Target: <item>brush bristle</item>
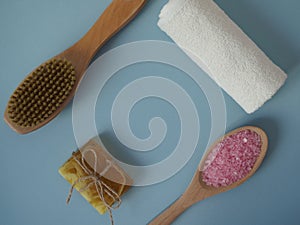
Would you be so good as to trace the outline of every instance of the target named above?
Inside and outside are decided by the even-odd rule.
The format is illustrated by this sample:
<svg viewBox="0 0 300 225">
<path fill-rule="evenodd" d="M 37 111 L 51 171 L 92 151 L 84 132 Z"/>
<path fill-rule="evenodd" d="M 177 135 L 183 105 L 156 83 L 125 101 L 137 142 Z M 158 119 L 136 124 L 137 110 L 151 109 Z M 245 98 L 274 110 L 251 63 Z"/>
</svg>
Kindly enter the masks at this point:
<svg viewBox="0 0 300 225">
<path fill-rule="evenodd" d="M 56 111 L 65 100 L 73 89 L 76 80 L 75 73 L 75 69 L 70 61 L 59 59 L 51 59 L 40 66 L 27 77 L 19 86 L 12 95 L 8 104 L 8 115 L 12 122 L 22 127 L 28 127 L 35 126 L 44 121 Z"/>
</svg>

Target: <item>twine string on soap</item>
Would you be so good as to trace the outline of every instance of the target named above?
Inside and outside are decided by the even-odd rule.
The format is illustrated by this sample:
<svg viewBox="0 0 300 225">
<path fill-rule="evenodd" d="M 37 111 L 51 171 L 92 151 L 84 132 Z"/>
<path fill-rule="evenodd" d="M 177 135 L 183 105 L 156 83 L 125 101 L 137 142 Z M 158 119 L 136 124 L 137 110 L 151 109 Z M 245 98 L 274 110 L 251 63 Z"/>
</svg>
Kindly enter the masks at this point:
<svg viewBox="0 0 300 225">
<path fill-rule="evenodd" d="M 86 186 L 78 190 L 79 192 L 83 192 L 90 188 L 93 185 L 95 185 L 98 195 L 101 200 L 107 209 L 110 217 L 111 225 L 114 225 L 113 215 L 112 214 L 112 210 L 120 207 L 122 201 L 118 193 L 117 193 L 103 181 L 103 177 L 106 172 L 112 167 L 118 170 L 122 176 L 125 182 L 125 178 L 122 172 L 120 172 L 118 168 L 114 166 L 110 160 L 106 160 L 107 165 L 102 172 L 98 176 L 97 172 L 97 168 L 98 158 L 96 152 L 92 149 L 88 149 L 80 153 L 82 156 L 80 160 L 76 157 L 74 151 L 72 155 L 73 158 L 83 170 L 87 175 L 79 178 L 72 184 L 66 201 L 67 205 L 70 201 L 75 186 L 79 183 L 87 180 L 91 180 Z M 94 156 L 94 165 L 92 170 L 88 167 L 84 159 L 85 153 L 89 151 L 92 152 Z M 104 192 L 113 199 L 113 203 L 111 206 L 104 197 Z M 123 184 L 120 193 L 121 193 L 124 187 Z"/>
</svg>

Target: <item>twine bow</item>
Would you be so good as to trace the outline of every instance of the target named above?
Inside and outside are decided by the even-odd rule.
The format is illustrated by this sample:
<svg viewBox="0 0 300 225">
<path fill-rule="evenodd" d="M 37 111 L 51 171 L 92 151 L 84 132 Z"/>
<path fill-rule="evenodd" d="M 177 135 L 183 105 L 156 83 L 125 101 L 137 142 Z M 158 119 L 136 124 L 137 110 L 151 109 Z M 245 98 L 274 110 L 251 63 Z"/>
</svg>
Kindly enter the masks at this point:
<svg viewBox="0 0 300 225">
<path fill-rule="evenodd" d="M 119 208 L 121 204 L 121 199 L 118 193 L 117 193 L 103 181 L 103 177 L 106 172 L 113 166 L 114 166 L 110 160 L 106 159 L 107 165 L 103 171 L 99 174 L 95 171 L 97 171 L 97 166 L 98 158 L 96 152 L 92 149 L 88 149 L 82 152 L 81 151 L 82 156 L 80 160 L 75 156 L 75 152 L 73 152 L 72 157 L 84 171 L 87 175 L 79 178 L 73 183 L 70 189 L 68 196 L 65 203 L 69 204 L 75 186 L 79 183 L 87 180 L 91 181 L 84 187 L 78 190 L 79 192 L 83 192 L 90 188 L 93 185 L 95 185 L 97 193 L 98 193 L 99 197 L 104 204 L 107 209 L 109 213 L 111 224 L 112 225 L 114 225 L 113 215 L 112 214 L 112 210 L 115 209 Z M 89 169 L 84 159 L 85 153 L 89 151 L 92 152 L 94 156 L 94 165 L 93 170 Z M 104 196 L 104 192 L 105 193 L 113 199 L 113 204 L 111 205 L 108 203 Z"/>
</svg>

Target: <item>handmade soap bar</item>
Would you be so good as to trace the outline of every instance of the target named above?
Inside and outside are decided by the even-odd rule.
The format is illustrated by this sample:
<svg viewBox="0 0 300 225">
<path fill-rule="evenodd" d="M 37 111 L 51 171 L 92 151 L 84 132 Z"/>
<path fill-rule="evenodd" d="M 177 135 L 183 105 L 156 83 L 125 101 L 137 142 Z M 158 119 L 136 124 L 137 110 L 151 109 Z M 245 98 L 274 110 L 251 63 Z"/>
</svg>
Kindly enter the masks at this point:
<svg viewBox="0 0 300 225">
<path fill-rule="evenodd" d="M 120 198 L 122 194 L 128 190 L 133 181 L 113 160 L 108 153 L 104 151 L 94 138 L 92 139 L 80 149 L 73 153 L 72 157 L 59 169 L 59 173 L 78 191 L 79 191 L 84 198 L 101 214 L 103 214 L 114 205 L 119 205 L 121 200 Z"/>
</svg>

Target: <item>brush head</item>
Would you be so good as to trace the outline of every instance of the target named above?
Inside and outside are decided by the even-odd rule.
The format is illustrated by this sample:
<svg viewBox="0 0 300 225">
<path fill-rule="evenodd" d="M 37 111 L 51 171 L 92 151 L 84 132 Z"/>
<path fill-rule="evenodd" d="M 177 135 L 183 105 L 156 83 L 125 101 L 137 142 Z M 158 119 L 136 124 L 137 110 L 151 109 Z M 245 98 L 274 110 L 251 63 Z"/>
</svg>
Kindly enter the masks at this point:
<svg viewBox="0 0 300 225">
<path fill-rule="evenodd" d="M 6 109 L 6 119 L 11 126 L 26 129 L 34 127 L 46 121 L 64 102 L 71 92 L 76 82 L 75 69 L 72 64 L 72 63 L 64 59 L 51 59 L 40 66 L 25 78 L 23 82 L 18 87 L 11 96 Z"/>
</svg>

